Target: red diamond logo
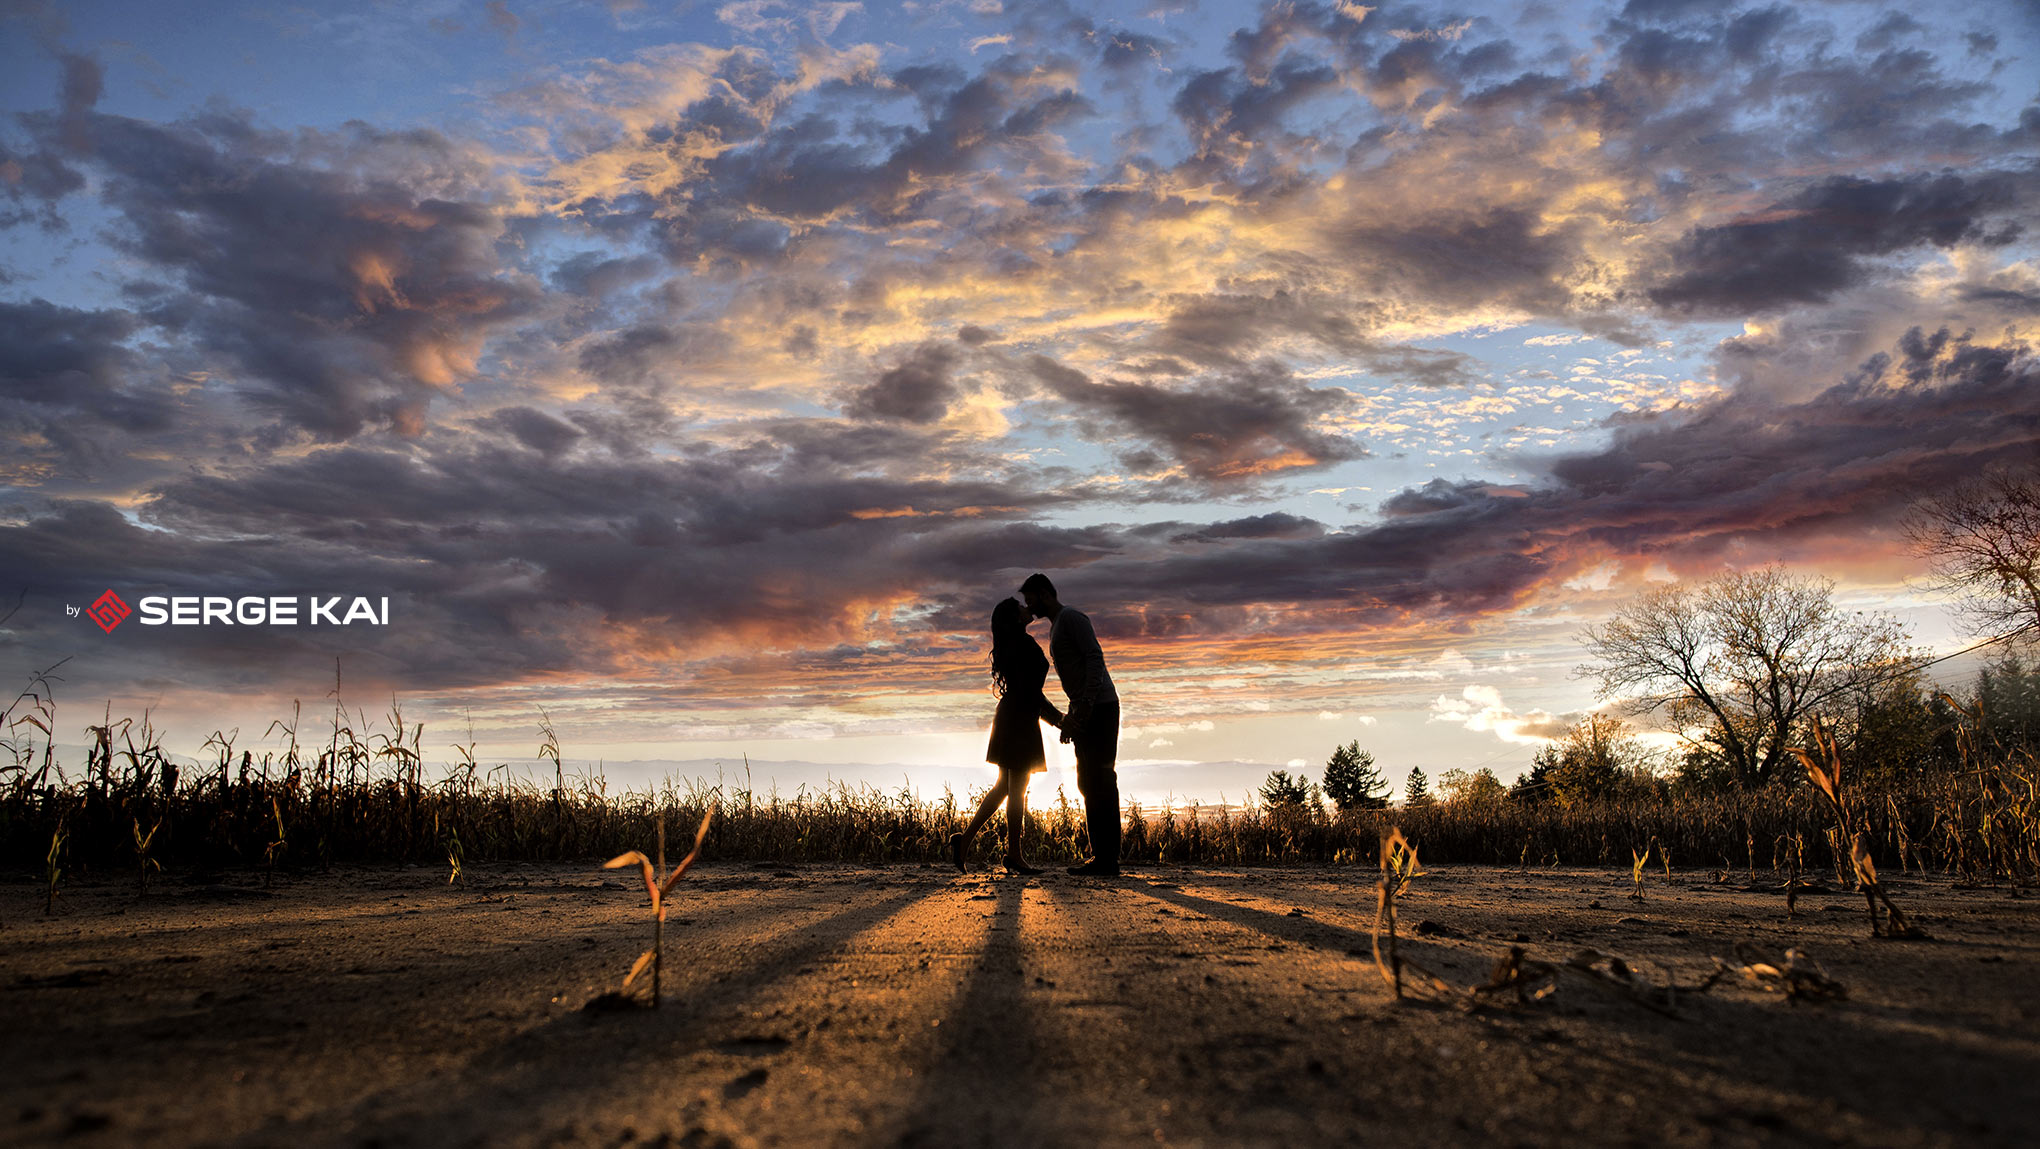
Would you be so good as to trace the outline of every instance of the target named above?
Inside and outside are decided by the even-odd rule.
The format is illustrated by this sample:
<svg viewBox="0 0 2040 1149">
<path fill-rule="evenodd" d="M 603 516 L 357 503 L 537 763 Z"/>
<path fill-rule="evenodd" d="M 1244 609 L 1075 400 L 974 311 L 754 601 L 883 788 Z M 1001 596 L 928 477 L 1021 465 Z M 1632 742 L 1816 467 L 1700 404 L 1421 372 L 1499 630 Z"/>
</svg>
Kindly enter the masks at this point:
<svg viewBox="0 0 2040 1149">
<path fill-rule="evenodd" d="M 86 613 L 93 621 L 100 625 L 105 632 L 109 633 L 132 613 L 127 604 L 109 588 L 87 608 Z"/>
</svg>

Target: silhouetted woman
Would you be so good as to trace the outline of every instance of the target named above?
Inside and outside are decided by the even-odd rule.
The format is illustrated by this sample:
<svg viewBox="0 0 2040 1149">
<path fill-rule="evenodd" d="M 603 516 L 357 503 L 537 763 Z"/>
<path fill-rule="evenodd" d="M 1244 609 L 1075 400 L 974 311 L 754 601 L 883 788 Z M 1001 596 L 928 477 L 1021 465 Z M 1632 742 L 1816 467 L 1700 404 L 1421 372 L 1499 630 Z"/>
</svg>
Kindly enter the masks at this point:
<svg viewBox="0 0 2040 1149">
<path fill-rule="evenodd" d="M 1045 770 L 1045 757 L 1038 719 L 1059 727 L 1063 717 L 1042 693 L 1049 663 L 1036 640 L 1026 630 L 1027 615 L 1017 600 L 1008 598 L 996 605 L 991 617 L 992 647 L 990 657 L 993 686 L 999 697 L 985 760 L 999 767 L 999 779 L 985 797 L 965 832 L 950 837 L 951 854 L 960 871 L 964 869 L 967 846 L 989 821 L 1003 799 L 1007 808 L 1007 870 L 1030 875 L 1041 871 L 1025 862 L 1022 846 L 1026 788 L 1031 774 Z"/>
</svg>

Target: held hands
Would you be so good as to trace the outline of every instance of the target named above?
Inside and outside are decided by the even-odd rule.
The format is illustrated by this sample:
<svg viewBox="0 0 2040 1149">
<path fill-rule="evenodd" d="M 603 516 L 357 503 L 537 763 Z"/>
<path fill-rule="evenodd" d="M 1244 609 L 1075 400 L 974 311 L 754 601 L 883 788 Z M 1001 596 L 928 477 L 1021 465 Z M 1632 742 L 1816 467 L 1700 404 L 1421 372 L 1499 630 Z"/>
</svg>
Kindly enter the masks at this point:
<svg viewBox="0 0 2040 1149">
<path fill-rule="evenodd" d="M 1059 725 L 1061 732 L 1060 742 L 1066 744 L 1072 743 L 1074 736 L 1080 732 L 1084 724 L 1084 716 L 1073 707 L 1070 712 L 1064 715 Z"/>
</svg>

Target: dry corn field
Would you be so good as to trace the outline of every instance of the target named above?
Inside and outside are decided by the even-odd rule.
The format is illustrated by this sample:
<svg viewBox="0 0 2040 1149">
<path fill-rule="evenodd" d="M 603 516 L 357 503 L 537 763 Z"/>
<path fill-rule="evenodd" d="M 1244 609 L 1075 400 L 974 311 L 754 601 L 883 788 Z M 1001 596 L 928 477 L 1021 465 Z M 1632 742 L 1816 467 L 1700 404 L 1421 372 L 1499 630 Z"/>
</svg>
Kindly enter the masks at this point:
<svg viewBox="0 0 2040 1149">
<path fill-rule="evenodd" d="M 1401 957 L 1456 987 L 1480 985 L 1508 951 L 1560 972 L 1531 993 L 1455 1001 L 1393 997 L 1374 959 L 1378 874 L 1364 865 L 1240 869 L 1144 865 L 1115 880 L 961 874 L 927 865 L 716 864 L 697 865 L 670 894 L 661 1007 L 617 1004 L 620 981 L 650 936 L 646 894 L 635 873 L 590 864 L 474 863 L 454 885 L 438 867 L 337 867 L 330 872 L 167 877 L 138 897 L 130 880 L 78 881 L 45 917 L 40 882 L 0 887 L 3 1120 L 10 1143 L 81 1145 L 953 1145 L 1712 1144 L 2029 1145 L 2038 1142 L 2040 928 L 2030 894 L 1934 877 L 1884 880 L 1932 940 L 1872 939 L 1861 898 L 1818 876 L 1796 889 L 1790 918 L 1777 882 L 1697 871 L 1645 872 L 1640 903 L 1630 868 L 1423 866 L 1397 899 Z M 1610 959 L 1641 984 L 1716 985 L 1665 999 L 1611 981 Z M 1839 991 L 1780 979 L 1790 949 Z"/>
<path fill-rule="evenodd" d="M 1672 794 L 1574 804 L 1451 801 L 1337 816 L 1304 807 L 1128 809 L 1123 878 L 1017 877 L 947 867 L 946 842 L 976 798 L 849 790 L 776 796 L 701 784 L 618 794 L 565 768 L 549 723 L 541 729 L 551 777 L 525 782 L 464 759 L 428 781 L 416 730 L 393 712 L 380 732 L 337 713 L 320 746 L 300 747 L 292 726 L 262 758 L 215 738 L 212 763 L 173 762 L 144 723 L 106 721 L 80 770 L 64 771 L 47 744 L 15 744 L 0 801 L 0 1122 L 9 1143 L 80 1145 L 978 1145 L 1715 1144 L 2025 1145 L 2040 1143 L 2040 1007 L 2038 770 L 2027 751 L 1967 754 L 1960 770 L 1904 788 L 1866 789 L 1818 736 L 1804 757 L 1809 782 L 1753 794 Z M 1027 852 L 1042 863 L 1082 856 L 1082 809 L 1066 800 L 1029 817 Z"/>
</svg>

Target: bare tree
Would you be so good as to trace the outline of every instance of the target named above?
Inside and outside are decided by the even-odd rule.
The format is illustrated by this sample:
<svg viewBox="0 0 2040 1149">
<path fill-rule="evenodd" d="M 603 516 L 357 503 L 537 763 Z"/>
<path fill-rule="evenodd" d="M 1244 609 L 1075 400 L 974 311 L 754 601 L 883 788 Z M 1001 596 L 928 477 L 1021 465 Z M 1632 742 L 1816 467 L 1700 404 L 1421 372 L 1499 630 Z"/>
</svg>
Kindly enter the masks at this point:
<svg viewBox="0 0 2040 1149">
<path fill-rule="evenodd" d="M 1942 585 L 1965 596 L 1965 609 L 1979 633 L 1996 636 L 2040 626 L 2040 474 L 1999 468 L 1919 502 L 1904 524 L 1915 550 L 1929 558 Z"/>
<path fill-rule="evenodd" d="M 1618 698 L 1631 714 L 1661 713 L 1691 740 L 1722 761 L 1738 785 L 1752 790 L 1774 779 L 1784 767 L 1798 726 L 1828 703 L 1911 664 L 1904 630 L 1894 620 L 1845 613 L 1834 605 L 1832 581 L 1790 575 L 1776 568 L 1728 573 L 1698 585 L 1675 584 L 1649 591 L 1620 610 L 1604 625 L 1587 628 L 1582 640 L 1592 660 L 1579 671 L 1600 681 L 1600 696 Z"/>
</svg>

